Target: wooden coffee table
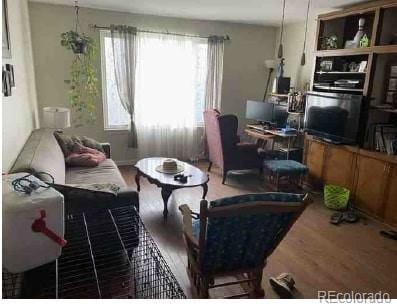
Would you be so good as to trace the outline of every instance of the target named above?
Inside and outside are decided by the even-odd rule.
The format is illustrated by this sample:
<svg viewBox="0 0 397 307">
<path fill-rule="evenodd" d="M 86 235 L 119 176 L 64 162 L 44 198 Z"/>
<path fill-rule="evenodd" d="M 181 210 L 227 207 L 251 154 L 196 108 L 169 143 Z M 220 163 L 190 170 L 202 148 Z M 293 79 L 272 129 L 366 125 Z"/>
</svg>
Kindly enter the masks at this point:
<svg viewBox="0 0 397 307">
<path fill-rule="evenodd" d="M 149 182 L 161 188 L 161 193 L 164 204 L 163 216 L 165 220 L 168 214 L 168 210 L 167 206 L 168 200 L 174 190 L 185 188 L 189 188 L 201 186 L 203 189 L 203 194 L 202 198 L 205 199 L 208 191 L 208 184 L 209 179 L 208 175 L 201 171 L 200 169 L 185 162 L 179 161 L 177 163 L 183 165 L 184 171 L 179 174 L 189 175 L 187 183 L 183 183 L 174 180 L 175 174 L 167 174 L 156 171 L 156 167 L 161 164 L 165 158 L 157 157 L 152 158 L 146 158 L 138 161 L 135 165 L 137 169 L 137 173 L 135 177 L 138 193 L 140 190 L 140 176 L 147 178 Z"/>
</svg>

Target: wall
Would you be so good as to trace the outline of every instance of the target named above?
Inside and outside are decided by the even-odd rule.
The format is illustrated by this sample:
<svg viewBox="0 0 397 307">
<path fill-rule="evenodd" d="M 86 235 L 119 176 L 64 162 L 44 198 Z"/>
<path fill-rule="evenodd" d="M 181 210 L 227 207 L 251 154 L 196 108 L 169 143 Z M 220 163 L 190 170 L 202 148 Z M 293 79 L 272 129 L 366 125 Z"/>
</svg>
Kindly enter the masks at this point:
<svg viewBox="0 0 397 307">
<path fill-rule="evenodd" d="M 80 20 L 84 31 L 93 37 L 99 42 L 99 32 L 88 28 L 89 24 L 107 25 L 112 24 L 126 24 L 145 29 L 206 35 L 211 34 L 227 34 L 231 37 L 231 41 L 226 43 L 224 58 L 224 70 L 222 96 L 222 113 L 234 113 L 239 117 L 240 127 L 245 127 L 245 103 L 246 99 L 262 100 L 267 73 L 263 64 L 265 59 L 272 58 L 274 54 L 275 42 L 277 28 L 209 21 L 192 20 L 132 14 L 92 9 L 81 8 L 80 13 Z M 35 3 L 29 3 L 31 21 L 37 88 L 40 109 L 45 106 L 68 106 L 67 89 L 64 84 L 64 80 L 69 78 L 69 68 L 71 61 L 71 53 L 60 46 L 60 33 L 69 30 L 74 22 L 73 7 Z M 97 103 L 97 121 L 93 127 L 86 126 L 78 129 L 70 129 L 71 133 L 85 134 L 103 141 L 111 141 L 114 159 L 122 164 L 136 159 L 137 152 L 127 148 L 127 135 L 125 131 L 104 131 L 102 108 L 102 97 L 99 97 Z M 97 63 L 99 78 L 100 74 L 99 56 Z"/>
<path fill-rule="evenodd" d="M 284 28 L 283 41 L 283 57 L 285 58 L 284 75 L 286 77 L 291 77 L 291 86 L 299 90 L 303 90 L 306 83 L 310 83 L 312 73 L 314 56 L 314 50 L 316 30 L 316 18 L 317 14 L 312 13 L 309 17 L 308 24 L 306 48 L 306 62 L 304 66 L 300 65 L 303 47 L 305 28 L 305 22 L 287 23 Z M 280 34 L 278 30 L 277 39 L 277 43 L 275 47 L 275 55 L 277 56 Z"/>
<path fill-rule="evenodd" d="M 33 66 L 33 59 L 31 45 L 29 18 L 27 0 L 14 0 L 8 1 L 8 17 L 10 32 L 11 50 L 12 58 L 8 59 L 3 59 L 3 64 L 9 63 L 14 65 L 14 74 L 16 87 L 12 87 L 12 96 L 8 97 L 3 97 L 2 106 L 2 171 L 5 172 L 9 170 L 28 137 L 36 125 L 37 105 Z"/>
</svg>

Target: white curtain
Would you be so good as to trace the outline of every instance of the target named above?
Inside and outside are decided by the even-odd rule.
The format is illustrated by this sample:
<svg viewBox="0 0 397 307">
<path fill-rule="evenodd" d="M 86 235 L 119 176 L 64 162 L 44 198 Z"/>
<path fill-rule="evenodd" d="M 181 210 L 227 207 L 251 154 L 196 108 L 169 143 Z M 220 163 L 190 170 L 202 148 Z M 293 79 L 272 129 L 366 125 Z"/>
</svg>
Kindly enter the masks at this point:
<svg viewBox="0 0 397 307">
<path fill-rule="evenodd" d="M 208 60 L 208 67 L 206 84 L 205 107 L 206 110 L 210 109 L 214 109 L 221 110 L 221 96 L 223 76 L 223 66 L 224 44 L 224 37 L 212 36 L 208 40 L 208 52 L 207 56 Z"/>
<path fill-rule="evenodd" d="M 121 103 L 123 107 L 128 113 L 130 117 L 130 131 L 128 141 L 128 146 L 134 148 L 138 147 L 137 140 L 137 136 L 136 127 L 134 119 L 135 111 L 135 82 L 136 60 L 136 28 L 123 25 L 111 25 L 111 34 L 114 63 L 116 84 Z"/>
<path fill-rule="evenodd" d="M 136 106 L 135 113 L 140 156 L 164 156 L 185 159 L 197 159 L 201 151 L 201 138 L 203 133 L 202 122 L 202 113 L 204 108 L 207 67 L 207 40 L 203 39 L 152 33 L 138 33 L 137 56 L 137 65 L 135 95 Z"/>
</svg>

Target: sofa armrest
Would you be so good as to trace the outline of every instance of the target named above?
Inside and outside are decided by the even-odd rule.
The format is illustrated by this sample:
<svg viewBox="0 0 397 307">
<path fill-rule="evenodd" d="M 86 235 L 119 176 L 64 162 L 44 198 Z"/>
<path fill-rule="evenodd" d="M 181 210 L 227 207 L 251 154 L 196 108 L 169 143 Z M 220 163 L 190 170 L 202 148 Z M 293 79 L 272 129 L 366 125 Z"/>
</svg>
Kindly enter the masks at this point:
<svg viewBox="0 0 397 307">
<path fill-rule="evenodd" d="M 107 158 L 110 159 L 111 157 L 111 147 L 110 143 L 106 142 L 108 143 L 101 143 L 101 145 Z"/>
</svg>

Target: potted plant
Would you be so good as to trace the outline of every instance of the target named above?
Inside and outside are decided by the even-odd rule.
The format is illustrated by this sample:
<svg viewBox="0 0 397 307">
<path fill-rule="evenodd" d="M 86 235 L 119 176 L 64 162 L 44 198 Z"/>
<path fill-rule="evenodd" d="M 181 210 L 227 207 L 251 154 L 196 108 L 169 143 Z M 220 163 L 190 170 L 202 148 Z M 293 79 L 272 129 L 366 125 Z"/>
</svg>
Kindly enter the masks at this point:
<svg viewBox="0 0 397 307">
<path fill-rule="evenodd" d="M 79 32 L 74 31 L 70 30 L 72 31 L 65 32 L 61 34 L 61 45 L 71 50 L 76 54 L 85 54 L 87 53 L 88 45 L 93 43 L 91 38 L 82 34 L 77 33 Z"/>
<path fill-rule="evenodd" d="M 74 121 L 76 126 L 81 125 L 84 121 L 93 122 L 95 119 L 95 109 L 97 93 L 97 76 L 96 69 L 93 63 L 94 58 L 97 50 L 95 42 L 92 38 L 72 30 L 61 34 L 61 45 L 73 52 L 74 58 L 71 67 L 71 80 L 65 80 L 65 83 L 69 85 L 69 100 L 73 110 L 77 112 Z"/>
</svg>

